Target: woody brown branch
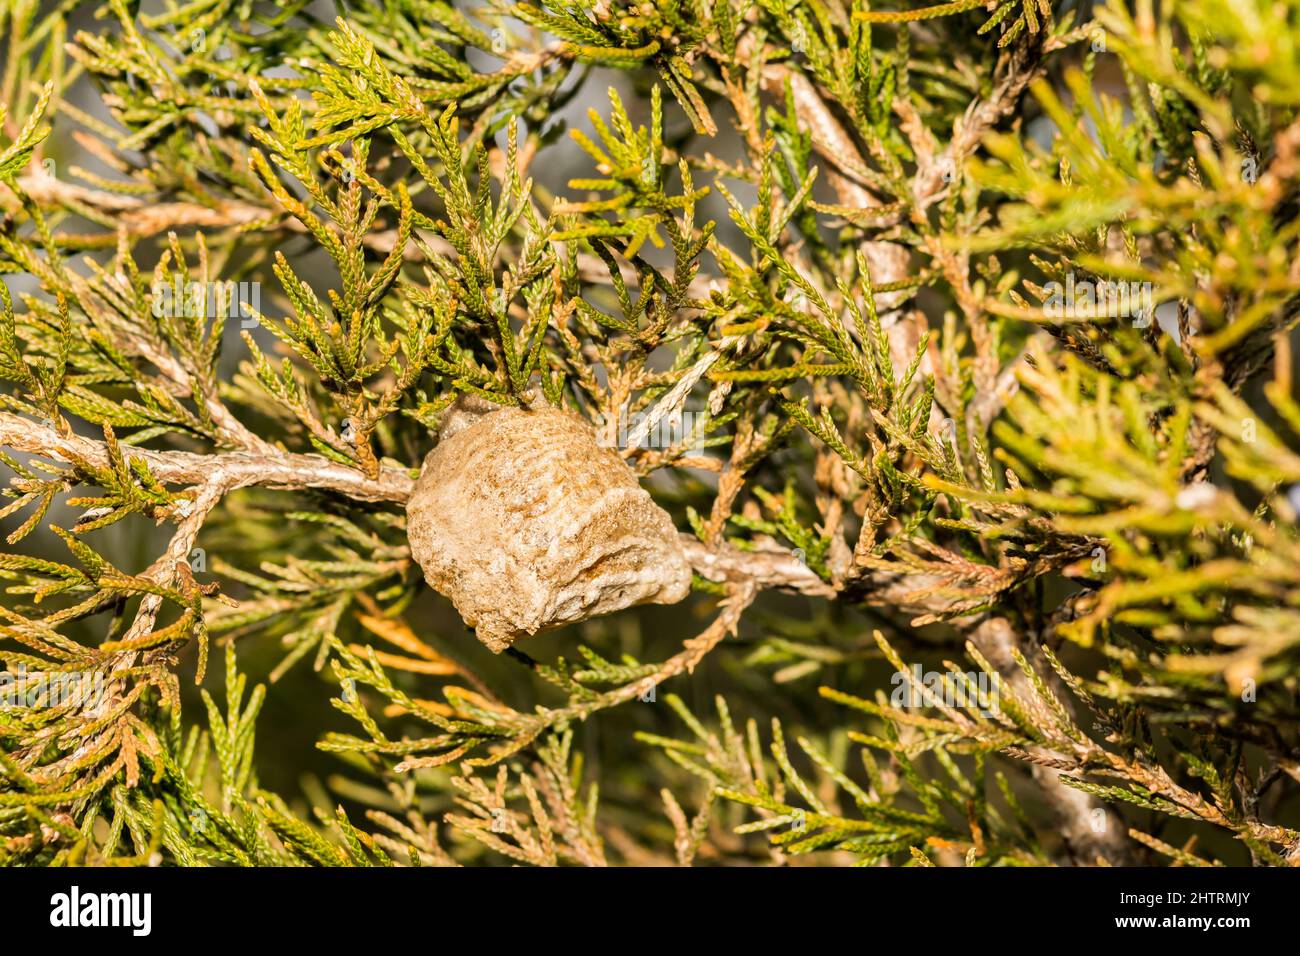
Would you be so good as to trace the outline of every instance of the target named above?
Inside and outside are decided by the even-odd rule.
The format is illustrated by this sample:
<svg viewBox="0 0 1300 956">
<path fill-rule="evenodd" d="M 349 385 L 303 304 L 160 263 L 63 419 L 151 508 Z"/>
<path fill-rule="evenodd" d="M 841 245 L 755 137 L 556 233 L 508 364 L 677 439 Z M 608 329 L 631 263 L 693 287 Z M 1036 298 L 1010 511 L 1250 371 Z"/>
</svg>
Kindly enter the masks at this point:
<svg viewBox="0 0 1300 956">
<path fill-rule="evenodd" d="M 1037 763 L 1031 763 L 1031 775 L 1048 800 L 1057 822 L 1060 834 L 1070 855 L 1077 864 L 1094 866 L 1100 859 L 1113 865 L 1134 863 L 1133 854 L 1118 816 L 1089 795 L 1062 782 L 1059 771 Z M 1056 673 L 1048 666 L 1037 646 L 1017 633 L 1006 618 L 998 615 L 982 615 L 969 620 L 964 627 L 972 644 L 1024 700 L 1031 701 L 1036 697 L 1031 685 L 1015 658 L 1015 651 L 1019 651 L 1058 699 L 1068 699 L 1063 685 Z M 1105 813 L 1101 828 L 1094 825 L 1098 808 Z"/>
<path fill-rule="evenodd" d="M 408 498 L 415 481 L 406 471 L 391 466 L 382 468 L 377 479 L 370 479 L 360 472 L 317 455 L 275 450 L 265 454 L 242 452 L 201 453 L 124 448 L 126 456 L 141 460 L 160 481 L 173 484 L 204 485 L 218 481 L 228 490 L 256 486 L 284 490 L 316 489 L 336 492 L 361 501 L 402 503 Z M 110 466 L 109 451 L 103 442 L 60 431 L 9 412 L 0 412 L 0 445 L 21 452 L 38 455 L 71 464 L 81 460 L 101 469 Z"/>
</svg>

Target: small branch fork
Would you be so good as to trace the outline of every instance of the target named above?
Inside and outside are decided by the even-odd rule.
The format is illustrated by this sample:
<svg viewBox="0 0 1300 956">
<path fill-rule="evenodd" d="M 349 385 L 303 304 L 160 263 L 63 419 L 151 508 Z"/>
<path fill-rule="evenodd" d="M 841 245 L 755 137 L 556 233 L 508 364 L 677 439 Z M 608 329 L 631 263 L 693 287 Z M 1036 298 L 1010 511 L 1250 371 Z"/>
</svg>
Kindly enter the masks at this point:
<svg viewBox="0 0 1300 956">
<path fill-rule="evenodd" d="M 161 483 L 190 485 L 191 497 L 187 507 L 177 508 L 178 524 L 164 553 L 140 575 L 164 587 L 173 585 L 180 576 L 188 573 L 188 559 L 206 519 L 227 493 L 241 488 L 258 487 L 287 490 L 328 490 L 365 502 L 404 502 L 415 482 L 403 469 L 385 468 L 375 480 L 317 455 L 281 451 L 263 443 L 264 451 L 236 451 L 207 454 L 178 451 L 159 451 L 125 447 L 121 450 L 129 458 L 141 460 Z M 0 446 L 69 464 L 85 463 L 98 468 L 111 467 L 108 446 L 102 441 L 76 435 L 65 425 L 61 430 L 8 412 L 0 412 Z M 164 602 L 160 595 L 146 594 L 121 642 L 143 637 L 151 631 Z M 138 655 L 131 651 L 114 663 L 114 673 L 133 667 Z M 99 709 L 112 706 L 116 694 L 108 694 Z"/>
<path fill-rule="evenodd" d="M 544 711 L 528 720 L 535 726 L 529 726 L 530 737 L 563 721 L 584 718 L 595 712 L 645 696 L 660 684 L 672 677 L 692 671 L 727 635 L 736 633 L 741 616 L 757 596 L 759 589 L 753 578 L 729 585 L 718 614 L 705 630 L 684 642 L 683 650 L 659 665 L 653 673 L 595 697 L 554 710 Z"/>
<path fill-rule="evenodd" d="M 336 492 L 360 501 L 402 503 L 409 497 L 415 481 L 406 471 L 391 467 L 382 469 L 378 478 L 373 480 L 358 471 L 329 461 L 320 455 L 271 450 L 266 453 L 235 451 L 210 454 L 125 448 L 124 453 L 145 463 L 156 477 L 164 483 L 222 487 L 223 492 L 254 486 L 285 490 L 317 489 Z M 0 412 L 0 446 L 69 463 L 81 460 L 106 468 L 110 460 L 106 445 L 100 441 L 63 432 L 8 412 Z"/>
</svg>

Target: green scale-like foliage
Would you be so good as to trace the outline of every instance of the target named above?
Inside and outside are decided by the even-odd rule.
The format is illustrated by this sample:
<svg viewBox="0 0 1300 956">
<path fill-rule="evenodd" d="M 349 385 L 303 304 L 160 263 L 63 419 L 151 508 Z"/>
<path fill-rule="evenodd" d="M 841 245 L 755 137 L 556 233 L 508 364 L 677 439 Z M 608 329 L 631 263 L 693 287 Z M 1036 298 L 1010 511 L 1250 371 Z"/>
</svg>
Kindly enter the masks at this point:
<svg viewBox="0 0 1300 956">
<path fill-rule="evenodd" d="M 1022 0 L 877 7 L 864 0 L 340 3 L 333 23 L 303 0 L 88 5 L 17 0 L 0 9 L 0 458 L 9 474 L 0 559 L 0 859 L 11 864 L 349 865 L 822 863 L 836 865 L 1293 864 L 1300 860 L 1300 397 L 1293 381 L 1292 336 L 1300 306 L 1300 3 L 1214 0 L 1088 4 Z M 682 531 L 697 576 L 684 605 L 587 621 L 493 658 L 424 582 L 407 548 L 403 504 L 447 406 L 466 393 L 506 406 L 548 401 L 604 429 L 639 420 L 646 426 L 618 451 Z M 1111 282 L 1145 290 L 1147 308 L 1061 310 L 1058 293 Z"/>
</svg>

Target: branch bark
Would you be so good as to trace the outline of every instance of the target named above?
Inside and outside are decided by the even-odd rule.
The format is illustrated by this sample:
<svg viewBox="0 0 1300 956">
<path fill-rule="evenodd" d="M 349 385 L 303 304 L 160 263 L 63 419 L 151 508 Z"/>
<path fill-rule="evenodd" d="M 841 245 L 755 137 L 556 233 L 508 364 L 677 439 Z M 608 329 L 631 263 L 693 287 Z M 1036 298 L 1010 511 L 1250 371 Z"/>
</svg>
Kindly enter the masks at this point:
<svg viewBox="0 0 1300 956">
<path fill-rule="evenodd" d="M 1117 814 L 1107 809 L 1099 800 L 1062 782 L 1060 771 L 1035 763 L 1031 765 L 1031 774 L 1055 814 L 1061 836 L 1072 859 L 1080 865 L 1096 865 L 1100 859 L 1112 865 L 1134 865 L 1132 845 L 1126 838 L 1126 831 Z M 1025 701 L 1035 699 L 1035 691 L 1013 656 L 1017 649 L 1061 701 L 1069 701 L 1071 697 L 1055 672 L 1046 662 L 1036 644 L 1021 637 L 1004 616 L 987 615 L 971 619 L 967 625 L 969 641 Z M 1094 827 L 1098 808 L 1103 811 L 1101 829 Z"/>
<path fill-rule="evenodd" d="M 275 450 L 266 454 L 243 452 L 200 453 L 124 448 L 125 455 L 142 460 L 156 477 L 165 483 L 199 485 L 219 483 L 229 490 L 255 486 L 286 490 L 314 489 L 337 492 L 359 501 L 403 503 L 409 497 L 415 481 L 406 471 L 389 466 L 382 469 L 377 479 L 370 479 L 360 472 L 316 455 Z M 104 442 L 60 431 L 8 412 L 0 412 L 0 445 L 29 454 L 38 455 L 71 464 L 81 460 L 100 468 L 109 466 L 109 454 Z"/>
</svg>

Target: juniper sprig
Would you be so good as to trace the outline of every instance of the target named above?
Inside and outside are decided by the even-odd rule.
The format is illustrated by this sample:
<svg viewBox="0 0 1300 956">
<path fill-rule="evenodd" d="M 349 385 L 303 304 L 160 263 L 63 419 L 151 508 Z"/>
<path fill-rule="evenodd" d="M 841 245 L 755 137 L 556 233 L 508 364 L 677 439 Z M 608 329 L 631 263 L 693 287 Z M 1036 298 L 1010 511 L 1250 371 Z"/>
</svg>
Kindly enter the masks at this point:
<svg viewBox="0 0 1300 956">
<path fill-rule="evenodd" d="M 8 473 L 0 569 L 0 860 L 8 864 L 351 865 L 786 863 L 897 865 L 1293 864 L 1299 863 L 1300 409 L 1291 351 L 1300 302 L 1300 2 L 995 0 L 919 6 L 851 0 L 341 2 L 333 22 L 307 2 L 57 3 L 17 0 L 0 8 L 0 458 Z M 450 406 L 461 397 L 516 410 L 546 404 L 591 427 L 672 519 L 664 547 L 690 564 L 693 593 L 679 605 L 586 618 L 494 657 L 424 580 L 407 539 L 406 505 Z M 515 554 L 540 554 L 536 513 L 519 508 L 456 553 L 493 569 Z M 559 467 L 524 501 L 565 496 Z M 502 605 L 524 585 L 500 571 Z"/>
</svg>

